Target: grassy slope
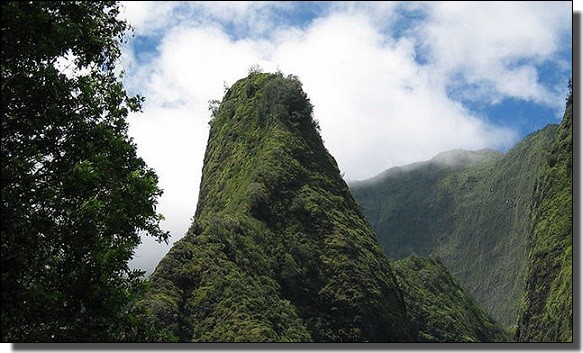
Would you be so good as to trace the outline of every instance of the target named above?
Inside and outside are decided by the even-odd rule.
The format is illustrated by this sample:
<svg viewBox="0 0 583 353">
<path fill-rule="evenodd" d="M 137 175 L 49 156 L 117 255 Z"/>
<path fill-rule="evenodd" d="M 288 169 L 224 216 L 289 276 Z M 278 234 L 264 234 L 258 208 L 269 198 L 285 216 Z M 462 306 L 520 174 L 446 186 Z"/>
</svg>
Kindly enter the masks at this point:
<svg viewBox="0 0 583 353">
<path fill-rule="evenodd" d="M 465 293 L 457 282 L 449 273 L 440 260 L 412 256 L 393 262 L 393 266 L 404 294 L 408 314 L 412 323 L 414 331 L 417 335 L 417 341 L 424 342 L 499 342 L 510 341 L 511 336 L 497 325 L 494 321 L 477 303 L 473 298 Z"/>
<path fill-rule="evenodd" d="M 548 163 L 540 170 L 535 195 L 536 202 L 532 210 L 532 214 L 534 222 L 530 256 L 529 257 L 526 293 L 523 300 L 516 338 L 520 341 L 568 342 L 573 340 L 573 267 L 572 260 L 573 222 L 572 193 L 573 146 L 572 137 L 573 111 L 572 100 L 567 108 L 552 151 L 548 158 Z"/>
<path fill-rule="evenodd" d="M 481 164 L 468 167 L 450 166 L 434 163 L 419 164 L 414 168 L 401 168 L 376 178 L 372 182 L 358 183 L 351 186 L 354 196 L 362 206 L 373 227 L 386 254 L 393 258 L 401 258 L 411 254 L 439 256 L 454 276 L 459 279 L 462 287 L 475 297 L 481 305 L 501 323 L 507 326 L 515 325 L 518 312 L 518 304 L 523 291 L 527 252 L 527 243 L 530 221 L 529 211 L 533 202 L 532 191 L 534 187 L 536 167 L 542 163 L 556 133 L 556 126 L 550 126 L 522 140 L 504 156 L 493 155 Z"/>
<path fill-rule="evenodd" d="M 339 173 L 336 163 L 324 147 L 311 114 L 312 108 L 297 79 L 269 74 L 251 74 L 248 78 L 238 81 L 226 94 L 211 124 L 196 215 L 188 234 L 174 246 L 160 263 L 152 277 L 151 290 L 142 306 L 151 312 L 150 325 L 160 332 L 156 340 L 203 341 L 404 341 L 412 338 L 404 307 L 404 302 L 389 263 Z"/>
</svg>

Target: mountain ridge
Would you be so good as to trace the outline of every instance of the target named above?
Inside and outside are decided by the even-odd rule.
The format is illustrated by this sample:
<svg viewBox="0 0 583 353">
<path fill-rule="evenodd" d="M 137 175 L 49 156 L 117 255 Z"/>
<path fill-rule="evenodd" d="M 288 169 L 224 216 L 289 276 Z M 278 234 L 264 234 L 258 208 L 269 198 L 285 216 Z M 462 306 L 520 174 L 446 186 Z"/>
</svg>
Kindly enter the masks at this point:
<svg viewBox="0 0 583 353">
<path fill-rule="evenodd" d="M 458 167 L 441 166 L 430 161 L 414 164 L 411 170 L 391 168 L 382 178 L 373 178 L 372 182 L 350 183 L 351 191 L 363 208 L 387 256 L 398 259 L 414 254 L 421 256 L 438 255 L 465 289 L 470 293 L 499 321 L 509 327 L 515 324 L 524 281 L 530 220 L 530 208 L 533 202 L 532 191 L 535 185 L 535 169 L 542 164 L 557 131 L 557 125 L 550 125 L 518 142 L 514 147 L 504 154 L 493 153 L 479 163 Z"/>
<path fill-rule="evenodd" d="M 369 183 L 379 181 L 389 176 L 400 173 L 411 171 L 429 164 L 437 165 L 446 167 L 463 168 L 488 162 L 490 160 L 501 157 L 504 153 L 488 148 L 473 150 L 454 149 L 440 152 L 428 160 L 414 162 L 409 164 L 394 166 L 369 178 L 358 180 L 347 181 L 350 186 L 358 186 Z"/>
</svg>

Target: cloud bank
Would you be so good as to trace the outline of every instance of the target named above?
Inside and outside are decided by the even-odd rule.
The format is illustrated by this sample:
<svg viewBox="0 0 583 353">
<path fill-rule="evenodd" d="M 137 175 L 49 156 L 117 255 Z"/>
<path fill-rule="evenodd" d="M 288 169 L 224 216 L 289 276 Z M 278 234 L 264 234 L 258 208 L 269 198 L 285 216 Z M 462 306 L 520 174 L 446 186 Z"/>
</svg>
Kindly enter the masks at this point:
<svg viewBox="0 0 583 353">
<path fill-rule="evenodd" d="M 540 68 L 547 64 L 570 75 L 570 68 L 559 53 L 570 45 L 571 3 L 346 3 L 313 3 L 309 5 L 283 2 L 193 3 L 169 2 L 151 3 L 127 2 L 124 16 L 135 28 L 136 37 L 125 47 L 122 60 L 126 70 L 126 85 L 130 91 L 147 97 L 144 113 L 130 116 L 130 134 L 138 145 L 139 153 L 158 173 L 164 193 L 158 209 L 166 218 L 162 226 L 171 232 L 174 241 L 183 236 L 195 210 L 208 131 L 208 100 L 222 98 L 224 87 L 247 75 L 248 69 L 256 63 L 267 71 L 278 71 L 299 76 L 314 106 L 314 117 L 320 124 L 325 146 L 336 159 L 347 181 L 368 178 L 393 166 L 429 159 L 439 152 L 452 149 L 508 148 L 519 138 L 517 132 L 503 125 L 492 125 L 487 118 L 475 113 L 467 102 L 495 104 L 507 99 L 523 100 L 546 106 L 562 105 L 564 93 L 543 79 Z M 150 271 L 168 248 L 147 240 L 139 249 L 133 264 Z"/>
</svg>

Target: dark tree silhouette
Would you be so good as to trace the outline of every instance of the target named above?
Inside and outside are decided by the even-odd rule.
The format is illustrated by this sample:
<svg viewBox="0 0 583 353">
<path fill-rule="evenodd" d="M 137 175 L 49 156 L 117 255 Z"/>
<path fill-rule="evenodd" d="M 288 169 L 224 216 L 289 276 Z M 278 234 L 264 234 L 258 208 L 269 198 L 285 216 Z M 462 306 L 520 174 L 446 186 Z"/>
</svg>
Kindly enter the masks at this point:
<svg viewBox="0 0 583 353">
<path fill-rule="evenodd" d="M 120 43 L 129 25 L 118 18 L 119 4 L 109 2 L 3 2 L 1 6 L 1 93 L 2 101 L 1 140 L 1 255 L 2 287 L 1 341 L 108 341 L 129 339 L 128 329 L 132 327 L 131 302 L 143 284 L 140 271 L 130 270 L 128 263 L 143 234 L 165 241 L 169 235 L 158 228 L 161 216 L 156 213 L 156 201 L 161 192 L 157 185 L 157 176 L 136 153 L 136 147 L 127 134 L 127 114 L 140 109 L 142 98 L 127 96 L 114 65 L 120 55 Z"/>
</svg>

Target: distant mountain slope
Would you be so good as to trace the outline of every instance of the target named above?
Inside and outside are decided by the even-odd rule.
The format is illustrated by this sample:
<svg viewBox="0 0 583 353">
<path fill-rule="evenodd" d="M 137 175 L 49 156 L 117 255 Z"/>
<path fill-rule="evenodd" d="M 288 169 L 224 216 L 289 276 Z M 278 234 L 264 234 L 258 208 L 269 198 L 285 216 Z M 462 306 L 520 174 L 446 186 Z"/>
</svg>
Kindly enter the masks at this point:
<svg viewBox="0 0 583 353">
<path fill-rule="evenodd" d="M 400 286 L 403 291 L 409 317 L 419 342 L 507 342 L 511 340 L 510 334 L 502 329 L 477 303 L 475 299 L 465 293 L 457 282 L 449 273 L 443 264 L 439 260 L 412 256 L 393 262 L 393 264 Z"/>
<path fill-rule="evenodd" d="M 204 163 L 199 200 L 193 224 L 185 237 L 176 243 L 159 264 L 151 278 L 151 289 L 140 307 L 150 313 L 148 325 L 158 332 L 154 340 L 195 341 L 320 341 L 333 342 L 356 341 L 407 341 L 413 338 L 405 310 L 404 302 L 391 267 L 369 226 L 341 177 L 334 158 L 326 151 L 311 115 L 312 107 L 297 79 L 276 74 L 252 74 L 237 82 L 228 90 L 212 121 Z"/>
<path fill-rule="evenodd" d="M 497 320 L 507 326 L 515 325 L 517 319 L 519 302 L 523 292 L 531 220 L 530 215 L 535 184 L 535 170 L 542 164 L 556 134 L 557 126 L 551 125 L 527 137 L 504 155 L 491 151 L 463 152 L 455 151 L 437 156 L 431 161 L 391 169 L 370 180 L 351 184 L 351 189 L 356 199 L 362 206 L 386 254 L 392 258 L 401 258 L 414 254 L 422 256 L 433 255 L 439 256 L 450 271 L 459 280 L 461 285 Z"/>
<path fill-rule="evenodd" d="M 572 206 L 573 182 L 573 108 L 571 95 L 552 151 L 548 157 L 547 162 L 539 171 L 532 214 L 534 222 L 527 276 L 527 287 L 522 306 L 516 338 L 520 341 L 530 341 L 553 342 L 558 341 L 573 342 L 573 210 Z"/>
</svg>

